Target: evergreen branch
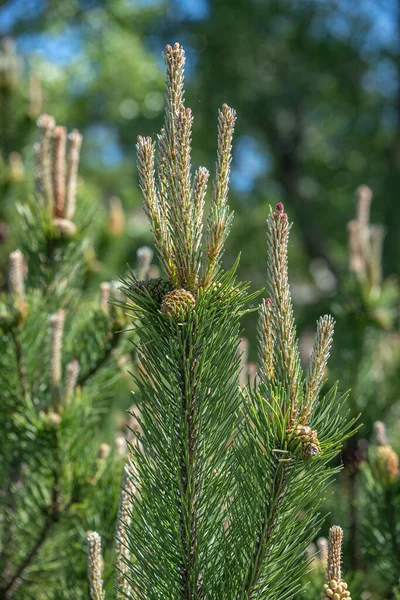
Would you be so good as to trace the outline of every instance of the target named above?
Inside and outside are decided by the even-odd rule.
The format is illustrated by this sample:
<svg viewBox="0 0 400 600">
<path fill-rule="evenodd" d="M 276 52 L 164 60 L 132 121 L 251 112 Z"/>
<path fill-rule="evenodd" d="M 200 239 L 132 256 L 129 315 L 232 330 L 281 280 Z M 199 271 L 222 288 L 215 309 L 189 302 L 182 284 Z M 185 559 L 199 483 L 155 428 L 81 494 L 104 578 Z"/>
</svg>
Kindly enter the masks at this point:
<svg viewBox="0 0 400 600">
<path fill-rule="evenodd" d="M 177 287 L 193 290 L 197 287 L 200 266 L 198 249 L 201 242 L 201 234 L 196 227 L 197 221 L 191 186 L 191 135 L 193 119 L 191 110 L 184 107 L 184 95 L 183 82 L 185 59 L 185 52 L 177 43 L 172 47 L 167 44 L 164 58 L 167 69 L 165 122 L 163 131 L 159 137 L 160 163 L 160 171 L 159 180 L 161 184 L 161 190 L 164 194 L 161 205 L 169 207 L 166 211 L 168 215 L 171 239 L 176 267 Z"/>
<path fill-rule="evenodd" d="M 197 284 L 199 265 L 196 261 L 197 257 L 195 239 L 195 221 L 194 206 L 191 189 L 191 134 L 193 119 L 191 110 L 181 105 L 175 116 L 175 140 L 176 148 L 174 157 L 168 155 L 171 159 L 169 165 L 167 162 L 167 174 L 169 186 L 169 208 L 170 222 L 177 267 L 177 278 L 179 286 L 186 289 L 193 290 Z"/>
<path fill-rule="evenodd" d="M 80 368 L 79 362 L 75 359 L 68 363 L 66 371 L 67 371 L 66 378 L 64 393 L 65 399 L 68 401 L 72 396 L 75 390 L 77 384 Z"/>
<path fill-rule="evenodd" d="M 343 530 L 337 526 L 332 526 L 329 532 L 329 549 L 328 554 L 327 573 L 327 577 L 328 581 L 335 579 L 341 580 L 341 557 L 343 538 Z"/>
<path fill-rule="evenodd" d="M 340 600 L 351 600 L 350 593 L 347 588 L 347 584 L 342 579 L 341 567 L 342 555 L 343 531 L 340 526 L 332 526 L 329 531 L 327 571 L 326 578 L 327 583 L 323 586 L 322 600 L 328 600 L 336 597 Z"/>
<path fill-rule="evenodd" d="M 21 326 L 27 313 L 25 298 L 24 267 L 25 259 L 20 249 L 10 253 L 9 260 L 9 265 L 8 284 L 10 293 L 13 299 L 14 307 L 17 313 L 17 317 L 18 323 L 15 323 L 10 329 L 10 334 L 13 341 L 15 355 L 19 382 L 22 397 L 26 398 L 29 391 L 29 384 L 26 365 L 21 338 Z"/>
<path fill-rule="evenodd" d="M 196 403 L 196 383 L 189 378 L 193 372 L 195 364 L 200 359 L 196 355 L 191 359 L 194 350 L 190 346 L 190 339 L 184 341 L 185 351 L 184 364 L 180 371 L 179 376 L 181 390 L 182 404 L 181 412 L 182 418 L 176 423 L 180 435 L 181 456 L 180 461 L 180 487 L 182 491 L 178 511 L 180 515 L 180 525 L 181 545 L 183 552 L 182 570 L 181 575 L 183 583 L 184 599 L 201 598 L 199 580 L 193 578 L 198 549 L 197 534 L 197 523 L 198 519 L 197 508 L 197 491 L 198 476 L 194 463 L 195 453 L 197 442 L 197 433 L 195 425 L 196 417 L 195 411 Z"/>
<path fill-rule="evenodd" d="M 38 552 L 46 540 L 49 534 L 53 524 L 52 520 L 47 520 L 43 526 L 37 538 L 30 551 L 15 573 L 7 583 L 2 587 L 0 587 L 0 596 L 1 600 L 10 600 L 16 591 L 18 582 L 25 571 L 30 565 Z"/>
<path fill-rule="evenodd" d="M 175 141 L 174 132 L 175 122 L 174 120 L 175 116 L 183 105 L 184 101 L 184 78 L 185 50 L 176 42 L 173 47 L 166 45 L 166 51 L 164 55 L 167 76 L 166 81 L 166 101 L 165 122 L 166 130 L 168 133 L 168 137 Z"/>
<path fill-rule="evenodd" d="M 53 397 L 54 406 L 57 408 L 60 400 L 61 390 L 62 367 L 63 334 L 65 319 L 65 311 L 60 309 L 50 317 L 51 337 L 50 366 L 50 384 Z"/>
<path fill-rule="evenodd" d="M 283 385 L 287 395 L 284 404 L 284 412 L 289 411 L 289 424 L 294 425 L 301 392 L 301 372 L 300 357 L 297 343 L 295 322 L 288 278 L 288 269 L 287 254 L 290 226 L 282 203 L 278 203 L 274 212 L 268 218 L 268 263 L 267 290 L 271 299 L 273 325 L 275 336 L 275 380 Z"/>
<path fill-rule="evenodd" d="M 102 572 L 103 570 L 102 565 L 101 542 L 101 538 L 97 532 L 91 532 L 88 536 L 88 574 L 90 586 L 90 593 L 92 600 L 105 600 L 105 593 L 103 589 Z"/>
<path fill-rule="evenodd" d="M 285 484 L 288 471 L 288 466 L 283 462 L 283 466 L 278 463 L 271 495 L 265 503 L 264 510 L 264 519 L 262 524 L 261 531 L 256 542 L 243 593 L 237 598 L 241 600 L 253 598 L 253 593 L 259 581 L 260 576 L 260 572 L 264 562 L 267 558 L 269 543 L 274 531 L 274 528 L 277 522 L 279 509 L 285 496 Z"/>
<path fill-rule="evenodd" d="M 194 177 L 193 188 L 194 219 L 195 240 L 197 256 L 197 261 L 200 265 L 202 258 L 201 249 L 203 234 L 203 223 L 205 200 L 209 176 L 209 172 L 205 167 L 200 167 L 195 173 Z"/>
<path fill-rule="evenodd" d="M 55 121 L 53 117 L 43 114 L 38 120 L 38 125 L 42 130 L 42 139 L 41 143 L 35 146 L 36 165 L 35 174 L 35 180 L 37 192 L 45 199 L 45 205 L 49 215 L 53 215 L 53 189 L 51 171 L 52 173 L 51 142 L 52 132 L 55 126 Z"/>
<path fill-rule="evenodd" d="M 334 326 L 334 320 L 330 315 L 325 315 L 317 321 L 317 330 L 305 383 L 305 395 L 301 412 L 301 422 L 306 425 L 312 413 L 313 406 L 317 400 L 322 387 L 323 380 L 328 361 L 333 340 Z"/>
<path fill-rule="evenodd" d="M 133 595 L 133 589 L 129 580 L 129 569 L 128 565 L 130 557 L 130 552 L 128 542 L 128 532 L 132 517 L 133 502 L 137 492 L 133 477 L 134 464 L 128 463 L 124 476 L 117 519 L 116 542 L 115 548 L 116 562 L 116 576 L 117 598 L 122 599 Z"/>
<path fill-rule="evenodd" d="M 123 330 L 118 330 L 112 332 L 111 338 L 108 344 L 104 344 L 105 348 L 105 352 L 97 358 L 97 360 L 93 362 L 90 368 L 85 372 L 80 372 L 77 380 L 77 384 L 81 387 L 85 385 L 88 379 L 92 377 L 105 365 L 106 365 L 112 354 L 119 342 L 119 341 L 123 334 Z"/>
<path fill-rule="evenodd" d="M 82 142 L 82 137 L 78 130 L 74 129 L 69 135 L 69 143 L 68 159 L 67 184 L 65 206 L 64 210 L 66 219 L 72 219 L 75 213 L 76 207 L 76 200 L 77 180 L 79 164 L 80 150 Z"/>
<path fill-rule="evenodd" d="M 54 471 L 54 484 L 51 491 L 52 503 L 48 510 L 46 510 L 47 515 L 35 542 L 26 556 L 17 568 L 15 572 L 3 586 L 0 586 L 0 600 L 10 600 L 14 595 L 17 589 L 22 583 L 21 578 L 25 571 L 31 564 L 39 551 L 47 539 L 55 523 L 58 523 L 61 513 L 59 503 L 58 474 Z M 68 506 L 63 510 L 67 510 Z"/>
<path fill-rule="evenodd" d="M 274 332 L 272 318 L 272 302 L 270 298 L 266 298 L 259 308 L 258 329 L 258 359 L 260 372 L 263 378 L 266 383 L 272 383 L 274 379 L 274 359 L 275 345 Z"/>
<path fill-rule="evenodd" d="M 20 250 L 16 250 L 10 253 L 9 272 L 8 278 L 9 290 L 12 295 L 17 300 L 22 301 L 25 297 L 24 272 L 24 256 Z"/>
<path fill-rule="evenodd" d="M 54 196 L 54 213 L 56 217 L 64 217 L 65 199 L 65 163 L 66 151 L 67 131 L 65 127 L 61 126 L 56 126 L 53 130 L 53 136 L 55 141 L 54 146 L 53 173 L 52 171 Z"/>
<path fill-rule="evenodd" d="M 203 285 L 207 287 L 214 278 L 218 268 L 218 264 L 221 258 L 224 244 L 229 233 L 233 215 L 229 210 L 227 203 L 229 186 L 230 166 L 232 158 L 232 141 L 236 117 L 236 112 L 225 103 L 219 112 L 218 119 L 218 144 L 217 153 L 216 172 L 213 191 L 213 198 L 207 230 L 207 263 L 203 278 Z"/>
<path fill-rule="evenodd" d="M 135 505 L 135 514 L 129 532 L 131 559 L 131 579 L 139 599 L 155 600 L 159 598 L 189 598 L 193 600 L 212 596 L 216 588 L 223 588 L 220 575 L 221 553 L 226 541 L 220 526 L 226 520 L 226 501 L 230 483 L 226 456 L 234 427 L 239 400 L 237 339 L 239 335 L 239 318 L 246 295 L 241 287 L 233 294 L 232 272 L 220 279 L 220 287 L 199 290 L 195 305 L 191 304 L 179 317 L 178 323 L 134 290 L 129 290 L 140 322 L 136 329 L 142 369 L 137 379 L 136 412 L 141 432 L 138 445 L 133 448 L 141 489 Z"/>
<path fill-rule="evenodd" d="M 174 262 L 174 253 L 169 228 L 168 215 L 165 208 L 165 204 L 161 202 L 156 189 L 155 178 L 154 155 L 154 145 L 150 138 L 137 137 L 137 157 L 140 187 L 143 195 L 145 211 L 149 219 L 159 255 L 164 268 L 171 281 L 177 285 L 176 272 L 176 266 Z"/>
<path fill-rule="evenodd" d="M 29 393 L 30 386 L 28 378 L 27 372 L 21 340 L 20 332 L 16 329 L 12 328 L 10 332 L 13 342 L 19 381 L 21 392 L 22 398 L 26 398 Z"/>
</svg>

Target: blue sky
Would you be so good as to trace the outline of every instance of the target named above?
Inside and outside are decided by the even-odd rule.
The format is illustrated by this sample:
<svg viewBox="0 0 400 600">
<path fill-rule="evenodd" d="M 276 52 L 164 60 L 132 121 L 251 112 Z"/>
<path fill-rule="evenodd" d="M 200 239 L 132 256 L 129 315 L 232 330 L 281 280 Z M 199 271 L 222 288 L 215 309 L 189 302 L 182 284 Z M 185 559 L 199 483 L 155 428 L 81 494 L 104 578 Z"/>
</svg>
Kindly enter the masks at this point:
<svg viewBox="0 0 400 600">
<path fill-rule="evenodd" d="M 331 20 L 330 25 L 338 36 L 351 37 L 352 33 L 349 29 L 346 14 L 360 14 L 367 15 L 373 25 L 372 34 L 368 39 L 364 49 L 366 57 L 383 46 L 389 48 L 396 43 L 396 16 L 397 4 L 396 0 L 360 0 L 356 3 L 345 0 L 336 0 L 339 8 L 336 19 Z M 33 53 L 61 66 L 69 64 L 82 48 L 79 27 L 56 32 L 41 34 L 21 33 L 17 40 L 17 48 L 20 53 L 27 56 Z M 232 182 L 236 189 L 246 192 L 251 189 L 254 178 L 268 170 L 268 159 L 258 150 L 256 142 L 247 136 L 236 142 L 236 156 L 241 159 L 234 162 L 241 167 L 233 173 Z M 9 0 L 0 9 L 0 36 L 9 35 L 13 28 L 14 23 L 18 21 L 20 25 L 26 20 L 28 21 L 45 7 L 47 0 Z M 158 5 L 163 4 L 170 7 L 174 5 L 173 18 L 178 14 L 196 20 L 207 18 L 210 9 L 209 0 L 179 0 L 162 2 L 162 0 L 126 0 L 127 2 Z M 364 85 L 385 89 L 388 95 L 395 93 L 398 85 L 390 60 L 380 62 L 378 70 L 374 71 Z M 191 56 L 191 65 L 196 65 L 196 56 Z M 314 0 L 322 4 L 335 0 Z M 250 11 L 252 0 L 248 0 Z"/>
</svg>

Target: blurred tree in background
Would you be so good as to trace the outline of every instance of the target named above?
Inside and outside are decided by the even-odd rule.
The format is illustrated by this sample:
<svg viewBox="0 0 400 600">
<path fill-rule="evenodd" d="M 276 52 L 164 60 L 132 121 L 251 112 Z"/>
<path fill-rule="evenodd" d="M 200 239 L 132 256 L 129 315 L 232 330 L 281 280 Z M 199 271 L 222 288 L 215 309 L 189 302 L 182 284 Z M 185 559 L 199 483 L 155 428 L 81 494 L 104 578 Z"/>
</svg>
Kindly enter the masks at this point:
<svg viewBox="0 0 400 600">
<path fill-rule="evenodd" d="M 400 275 L 400 205 L 397 198 L 400 180 L 400 1 L 364 0 L 355 4 L 337 0 L 80 0 L 3 0 L 0 4 L 0 35 L 3 39 L 0 61 L 0 180 L 2 200 L 0 211 L 1 285 L 6 281 L 6 258 L 13 247 L 13 203 L 28 193 L 31 183 L 24 174 L 32 164 L 33 125 L 38 114 L 45 110 L 70 128 L 78 127 L 84 136 L 81 167 L 85 196 L 96 206 L 92 247 L 86 250 L 86 284 L 91 287 L 124 271 L 126 263 L 134 264 L 136 249 L 151 238 L 141 207 L 134 158 L 134 144 L 137 134 L 153 134 L 160 129 L 164 98 L 161 52 L 166 42 L 180 41 L 186 47 L 188 58 L 187 88 L 188 102 L 195 110 L 194 147 L 202 149 L 193 160 L 210 168 L 215 156 L 215 110 L 226 101 L 238 111 L 230 202 L 237 214 L 226 252 L 227 265 L 242 250 L 240 277 L 252 281 L 254 289 L 265 285 L 265 223 L 270 205 L 282 199 L 296 225 L 291 250 L 292 288 L 305 360 L 310 348 L 309 333 L 319 313 L 333 308 L 338 322 L 331 379 L 339 377 L 342 385 L 354 388 L 352 412 L 363 411 L 365 426 L 344 458 L 351 465 L 340 488 L 341 500 L 334 508 L 350 519 L 348 505 L 355 506 L 354 465 L 364 459 L 363 438 L 371 438 L 374 420 L 390 420 L 393 431 L 398 420 L 399 381 L 398 297 L 371 293 L 349 269 L 347 225 L 355 215 L 355 189 L 363 182 L 374 190 L 371 223 L 382 224 L 385 233 L 380 290 L 390 289 L 391 276 Z M 250 360 L 255 356 L 255 319 L 250 315 L 245 325 L 250 341 Z M 359 568 L 362 557 L 355 556 L 355 537 L 347 534 L 353 569 Z M 375 316 L 382 310 L 391 313 L 384 323 Z"/>
</svg>

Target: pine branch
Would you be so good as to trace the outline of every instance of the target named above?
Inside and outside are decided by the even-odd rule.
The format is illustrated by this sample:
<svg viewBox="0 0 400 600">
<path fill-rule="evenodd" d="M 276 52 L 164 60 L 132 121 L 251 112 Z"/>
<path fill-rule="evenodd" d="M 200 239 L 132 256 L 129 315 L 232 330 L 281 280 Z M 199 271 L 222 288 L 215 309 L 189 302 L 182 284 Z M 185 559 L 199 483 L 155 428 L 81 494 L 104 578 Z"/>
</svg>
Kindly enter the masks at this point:
<svg viewBox="0 0 400 600">
<path fill-rule="evenodd" d="M 201 244 L 205 195 L 208 173 L 198 169 L 191 185 L 191 113 L 184 105 L 183 77 L 184 53 L 178 43 L 166 49 L 167 84 L 165 125 L 158 139 L 158 178 L 155 172 L 155 148 L 150 139 L 138 139 L 138 163 L 145 206 L 160 255 L 169 280 L 123 281 L 129 305 L 135 320 L 141 369 L 135 378 L 137 426 L 133 432 L 138 442 L 130 447 L 140 491 L 136 499 L 128 534 L 130 582 L 139 600 L 225 598 L 282 600 L 300 592 L 307 563 L 304 552 L 320 524 L 319 511 L 328 482 L 337 469 L 328 466 L 355 425 L 347 420 L 342 401 L 334 389 L 326 398 L 319 398 L 332 338 L 333 322 L 328 316 L 319 321 L 314 350 L 306 379 L 302 373 L 288 278 L 287 250 L 290 225 L 280 202 L 268 220 L 268 288 L 270 299 L 260 308 L 259 345 L 261 381 L 240 389 L 241 359 L 238 352 L 239 322 L 251 297 L 246 294 L 246 286 L 235 283 L 235 268 L 223 274 L 219 267 L 232 216 L 227 205 L 228 186 L 235 112 L 225 104 L 219 114 L 217 172 L 207 232 L 206 256 L 202 259 Z"/>
<path fill-rule="evenodd" d="M 225 103 L 219 112 L 218 119 L 218 142 L 216 172 L 213 193 L 213 197 L 207 231 L 207 264 L 205 270 L 203 281 L 203 285 L 207 286 L 214 279 L 223 250 L 223 247 L 230 230 L 233 214 L 230 213 L 227 201 L 229 186 L 230 166 L 232 158 L 232 142 L 234 127 L 236 119 L 236 112 Z"/>
<path fill-rule="evenodd" d="M 92 532 L 87 536 L 89 549 L 88 554 L 88 571 L 90 586 L 90 594 L 92 600 L 105 600 L 105 593 L 103 588 L 102 573 L 103 569 L 102 564 L 101 539 L 97 532 Z"/>
<path fill-rule="evenodd" d="M 282 203 L 278 203 L 275 210 L 268 219 L 268 254 L 269 258 L 267 280 L 267 291 L 271 299 L 271 314 L 275 339 L 274 368 L 274 380 L 281 382 L 287 395 L 285 402 L 285 410 L 290 413 L 289 424 L 294 425 L 301 394 L 301 368 L 292 303 L 288 278 L 288 263 L 287 254 L 290 225 Z"/>
<path fill-rule="evenodd" d="M 14 595 L 18 588 L 22 583 L 21 579 L 23 575 L 32 563 L 43 545 L 47 539 L 54 525 L 58 522 L 61 515 L 59 504 L 58 475 L 54 472 L 54 477 L 55 481 L 51 492 L 52 500 L 51 506 L 45 511 L 47 515 L 35 542 L 26 556 L 19 565 L 14 573 L 0 588 L 0 600 L 10 600 Z"/>
<path fill-rule="evenodd" d="M 198 526 L 197 501 L 197 483 L 199 475 L 194 467 L 194 458 L 198 443 L 195 422 L 197 420 L 196 407 L 198 400 L 196 390 L 196 381 L 187 376 L 194 371 L 194 367 L 200 358 L 190 346 L 190 340 L 185 340 L 185 348 L 184 365 L 179 374 L 182 402 L 181 413 L 182 419 L 176 424 L 180 431 L 181 454 L 180 463 L 180 486 L 182 490 L 181 503 L 178 509 L 180 516 L 181 545 L 183 550 L 183 556 L 181 576 L 183 582 L 184 598 L 189 599 L 196 597 L 201 598 L 199 575 L 194 578 L 198 549 L 197 532 Z"/>
<path fill-rule="evenodd" d="M 337 526 L 330 527 L 328 546 L 328 555 L 326 583 L 323 589 L 322 600 L 328 600 L 336 597 L 340 600 L 351 600 L 347 585 L 343 580 L 341 570 L 342 554 L 343 530 Z"/>
<path fill-rule="evenodd" d="M 80 372 L 77 381 L 77 385 L 81 386 L 81 387 L 85 385 L 89 379 L 93 377 L 103 366 L 107 364 L 113 353 L 117 347 L 123 334 L 122 329 L 117 331 L 113 331 L 109 340 L 107 344 L 105 344 L 105 352 L 99 356 L 97 360 L 93 362 L 90 368 L 85 372 Z"/>
<path fill-rule="evenodd" d="M 321 390 L 333 340 L 334 324 L 334 319 L 327 314 L 319 319 L 317 323 L 317 331 L 311 356 L 305 383 L 305 395 L 301 411 L 301 419 L 304 424 L 307 423 L 311 415 L 313 407 L 317 401 Z"/>
<path fill-rule="evenodd" d="M 15 355 L 18 374 L 18 378 L 20 386 L 22 398 L 26 398 L 29 393 L 30 387 L 27 373 L 26 364 L 23 352 L 20 333 L 16 328 L 12 328 L 10 332 L 11 337 L 13 341 Z"/>
<path fill-rule="evenodd" d="M 124 475 L 117 519 L 116 540 L 115 552 L 116 556 L 116 576 L 117 598 L 122 599 L 133 595 L 134 591 L 129 579 L 129 569 L 128 565 L 131 555 L 128 540 L 128 533 L 132 517 L 134 499 L 137 494 L 137 489 L 134 482 L 134 475 L 135 469 L 132 463 L 128 463 L 125 468 L 126 469 Z"/>
<path fill-rule="evenodd" d="M 285 465 L 278 464 L 276 473 L 274 479 L 274 485 L 271 492 L 271 495 L 265 503 L 264 512 L 264 519 L 262 525 L 260 534 L 258 535 L 253 556 L 244 588 L 243 592 L 237 599 L 244 600 L 245 598 L 252 599 L 254 590 L 259 582 L 260 573 L 263 563 L 267 558 L 269 545 L 278 517 L 278 513 L 285 495 L 285 485 L 288 467 Z"/>
</svg>

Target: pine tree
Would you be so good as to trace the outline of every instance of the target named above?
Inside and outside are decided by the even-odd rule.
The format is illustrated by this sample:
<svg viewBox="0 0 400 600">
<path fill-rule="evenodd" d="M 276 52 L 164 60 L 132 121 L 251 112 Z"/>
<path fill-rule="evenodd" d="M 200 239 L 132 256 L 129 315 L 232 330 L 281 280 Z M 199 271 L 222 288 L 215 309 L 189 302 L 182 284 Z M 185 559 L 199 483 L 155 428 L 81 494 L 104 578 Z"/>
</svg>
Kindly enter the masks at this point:
<svg viewBox="0 0 400 600">
<path fill-rule="evenodd" d="M 121 597 L 147 599 L 257 599 L 279 600 L 298 597 L 309 562 L 305 551 L 321 525 L 320 508 L 328 483 L 338 469 L 330 464 L 354 426 L 354 420 L 348 420 L 345 399 L 335 387 L 323 398 L 320 394 L 332 342 L 334 321 L 327 315 L 317 322 L 317 332 L 308 371 L 302 373 L 288 278 L 287 250 L 290 224 L 281 202 L 268 218 L 267 299 L 261 303 L 259 325 L 259 374 L 253 385 L 240 386 L 242 367 L 239 351 L 242 315 L 253 308 L 251 304 L 258 294 L 249 294 L 247 285 L 235 281 L 236 264 L 225 272 L 220 263 L 233 216 L 227 202 L 233 130 L 237 114 L 225 104 L 219 112 L 216 171 L 210 208 L 203 233 L 203 220 L 209 171 L 201 167 L 191 176 L 191 110 L 185 107 L 183 81 L 185 54 L 179 44 L 167 47 L 164 57 L 167 71 L 165 123 L 156 143 L 139 136 L 137 144 L 140 185 L 165 279 L 144 285 L 133 277 L 124 280 L 124 289 L 137 333 L 141 368 L 135 378 L 135 414 L 138 424 L 130 450 L 132 468 L 127 476 L 133 490 L 129 520 L 123 519 L 124 575 L 128 588 L 118 585 Z"/>
<path fill-rule="evenodd" d="M 359 473 L 366 456 L 366 449 L 377 419 L 385 420 L 396 411 L 400 391 L 398 373 L 400 362 L 398 322 L 398 281 L 394 276 L 384 277 L 382 265 L 382 257 L 384 237 L 383 225 L 371 223 L 370 213 L 373 197 L 372 190 L 362 184 L 356 191 L 356 215 L 348 223 L 348 238 L 349 272 L 341 281 L 341 292 L 335 300 L 335 315 L 338 324 L 337 331 L 338 347 L 332 369 L 351 390 L 349 405 L 352 417 L 362 412 L 363 427 L 358 435 L 353 437 L 346 445 L 342 454 L 345 467 L 336 492 L 342 501 L 332 506 L 333 518 L 341 522 L 346 532 L 345 554 L 352 571 L 365 571 L 365 566 L 361 552 L 361 526 L 364 518 L 360 509 L 360 490 Z M 347 368 L 343 370 L 343 355 L 346 356 Z M 366 591 L 368 587 L 369 570 L 365 578 Z"/>
<path fill-rule="evenodd" d="M 122 310 L 109 302 L 119 293 L 106 283 L 94 295 L 84 291 L 84 251 L 90 236 L 90 220 L 84 198 L 77 194 L 77 177 L 81 136 L 76 130 L 68 136 L 65 128 L 56 125 L 52 117 L 43 114 L 38 121 L 42 140 L 34 146 L 36 161 L 36 195 L 19 205 L 19 249 L 10 254 L 8 293 L 2 296 L 0 307 L 1 351 L 0 355 L 1 411 L 0 425 L 2 444 L 0 463 L 1 492 L 0 555 L 0 599 L 84 598 L 86 575 L 85 539 L 87 530 L 101 528 L 106 552 L 111 549 L 124 459 L 119 448 L 105 443 L 103 435 L 114 438 L 115 414 L 112 402 L 118 382 L 119 362 L 129 349 L 124 331 L 126 321 Z"/>
</svg>

